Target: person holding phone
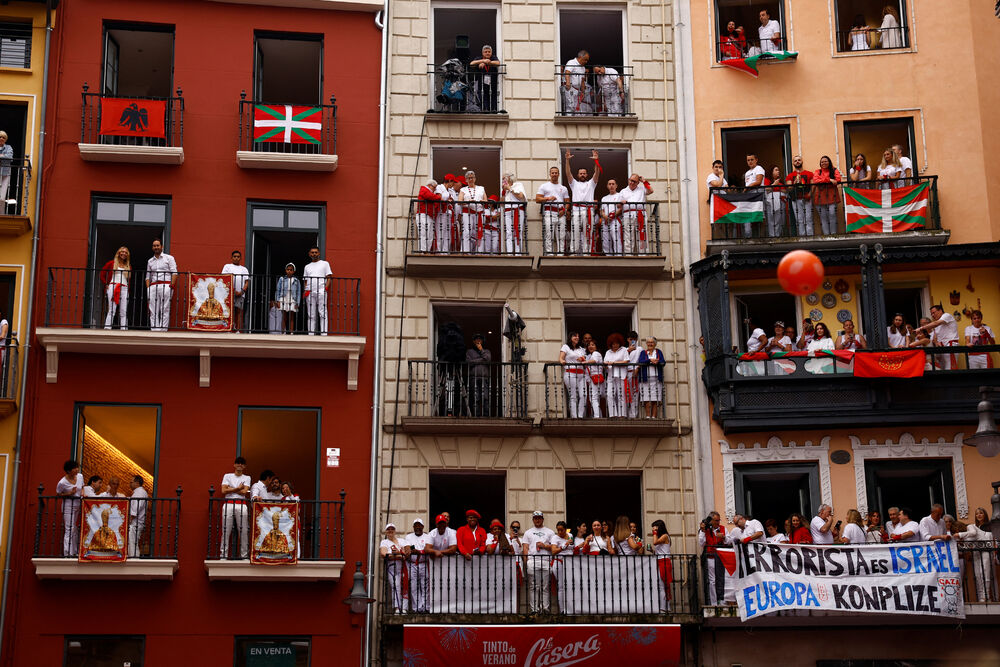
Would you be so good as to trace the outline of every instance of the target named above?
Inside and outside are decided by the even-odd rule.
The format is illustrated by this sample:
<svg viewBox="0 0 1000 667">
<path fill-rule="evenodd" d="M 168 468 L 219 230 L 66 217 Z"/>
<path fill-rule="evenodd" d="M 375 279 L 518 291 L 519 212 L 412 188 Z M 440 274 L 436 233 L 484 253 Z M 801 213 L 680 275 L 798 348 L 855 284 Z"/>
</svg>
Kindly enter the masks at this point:
<svg viewBox="0 0 1000 667">
<path fill-rule="evenodd" d="M 802 322 L 802 331 L 795 345 L 795 350 L 807 350 L 809 343 L 814 339 L 814 326 L 811 318 L 804 318 Z"/>
<path fill-rule="evenodd" d="M 833 513 L 833 509 L 830 505 L 822 504 L 819 508 L 817 514 L 812 520 L 810 524 L 810 532 L 813 544 L 833 544 L 839 533 L 839 525 L 833 526 L 834 520 Z"/>
<path fill-rule="evenodd" d="M 844 328 L 838 337 L 835 343 L 835 348 L 839 350 L 841 349 L 852 350 L 867 349 L 867 344 L 863 335 L 855 332 L 855 326 L 852 319 L 848 319 L 843 322 Z"/>
</svg>

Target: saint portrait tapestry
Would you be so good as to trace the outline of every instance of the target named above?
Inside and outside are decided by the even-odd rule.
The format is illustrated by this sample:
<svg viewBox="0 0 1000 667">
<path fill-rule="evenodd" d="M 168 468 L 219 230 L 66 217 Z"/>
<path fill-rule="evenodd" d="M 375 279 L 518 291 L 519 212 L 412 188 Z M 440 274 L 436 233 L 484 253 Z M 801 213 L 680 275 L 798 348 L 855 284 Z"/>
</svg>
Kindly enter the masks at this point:
<svg viewBox="0 0 1000 667">
<path fill-rule="evenodd" d="M 129 500 L 125 498 L 85 497 L 81 499 L 81 534 L 79 560 L 83 562 L 122 562 L 126 560 L 127 553 L 128 507 Z"/>
<path fill-rule="evenodd" d="M 298 558 L 299 546 L 299 519 L 297 502 L 259 502 L 253 502 L 253 519 L 252 542 L 250 558 L 252 564 L 295 564 Z"/>
<path fill-rule="evenodd" d="M 198 274 L 189 274 L 189 294 L 188 329 L 203 331 L 230 331 L 232 326 L 232 308 L 233 300 L 232 275 Z"/>
</svg>

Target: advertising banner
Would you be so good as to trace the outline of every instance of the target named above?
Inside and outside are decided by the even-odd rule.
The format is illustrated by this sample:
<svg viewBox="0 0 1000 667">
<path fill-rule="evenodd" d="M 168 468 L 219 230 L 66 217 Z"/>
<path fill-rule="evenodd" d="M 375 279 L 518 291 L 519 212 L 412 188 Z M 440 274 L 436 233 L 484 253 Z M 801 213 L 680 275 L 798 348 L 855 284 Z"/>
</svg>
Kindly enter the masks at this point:
<svg viewBox="0 0 1000 667">
<path fill-rule="evenodd" d="M 795 609 L 874 613 L 932 615 L 953 618 L 965 618 L 957 544 L 953 541 L 942 542 L 826 546 L 752 543 L 737 545 L 737 582 L 736 597 L 740 618 L 744 621 L 774 612 Z"/>
<path fill-rule="evenodd" d="M 81 501 L 81 534 L 79 560 L 83 562 L 122 562 L 126 560 L 127 554 L 128 506 L 129 500 L 125 498 L 95 497 L 83 497 Z"/>
<path fill-rule="evenodd" d="M 405 625 L 404 630 L 404 647 L 403 664 L 409 667 L 431 667 L 441 665 L 510 665 L 520 667 L 567 667 L 572 664 L 587 667 L 620 667 L 624 664 L 670 666 L 680 664 L 680 625 L 657 625 L 575 625 L 425 626 Z"/>
</svg>

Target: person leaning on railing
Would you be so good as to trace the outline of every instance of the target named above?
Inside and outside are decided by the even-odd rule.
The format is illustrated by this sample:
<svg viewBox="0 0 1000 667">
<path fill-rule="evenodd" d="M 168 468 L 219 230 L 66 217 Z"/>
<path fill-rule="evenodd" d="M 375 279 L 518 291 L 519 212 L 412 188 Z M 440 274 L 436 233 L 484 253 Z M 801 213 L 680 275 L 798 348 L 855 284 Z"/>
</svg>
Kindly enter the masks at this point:
<svg viewBox="0 0 1000 667">
<path fill-rule="evenodd" d="M 430 252 L 434 239 L 434 230 L 433 226 L 439 205 L 434 202 L 440 202 L 442 198 L 436 191 L 438 184 L 434 179 L 429 179 L 426 184 L 420 187 L 415 213 L 415 220 L 418 248 L 418 252 Z"/>
<path fill-rule="evenodd" d="M 803 159 L 801 155 L 794 155 L 793 160 L 793 169 L 785 178 L 786 185 L 794 187 L 786 187 L 786 197 L 790 201 L 796 222 L 798 236 L 812 236 L 814 232 L 814 226 L 810 186 L 813 173 L 803 167 Z"/>
<path fill-rule="evenodd" d="M 951 314 L 946 312 L 941 304 L 931 306 L 932 321 L 920 327 L 914 331 L 924 331 L 929 333 L 935 329 L 932 338 L 939 347 L 953 347 L 959 345 L 957 322 Z M 956 367 L 955 355 L 951 354 L 936 355 L 936 360 L 942 370 L 950 370 Z"/>
<path fill-rule="evenodd" d="M 812 175 L 812 195 L 813 205 L 819 212 L 822 234 L 831 236 L 837 232 L 836 208 L 838 199 L 838 192 L 837 185 L 841 183 L 842 176 L 838 169 L 834 167 L 830 158 L 824 155 L 820 158 L 819 167 Z"/>
<path fill-rule="evenodd" d="M 492 46 L 484 45 L 481 50 L 481 57 L 469 62 L 468 73 L 472 80 L 474 91 L 474 98 L 478 103 L 479 111 L 486 112 L 494 112 L 498 110 L 498 95 L 499 91 L 498 78 L 498 69 L 502 63 L 494 56 Z"/>
<path fill-rule="evenodd" d="M 14 155 L 13 147 L 8 144 L 8 134 L 4 131 L 0 130 L 0 201 L 4 206 L 3 210 L 5 211 L 8 200 L 9 187 L 11 178 L 12 163 Z"/>
<path fill-rule="evenodd" d="M 622 335 L 618 333 L 612 333 L 607 339 L 608 349 L 603 360 L 607 367 L 607 405 L 609 418 L 624 418 L 628 416 L 626 410 L 625 380 L 628 372 L 629 358 L 629 351 L 624 347 L 625 341 Z"/>
<path fill-rule="evenodd" d="M 743 57 L 747 49 L 747 43 L 743 26 L 737 26 L 735 21 L 730 20 L 727 24 L 726 33 L 721 37 L 720 44 L 721 60 L 733 59 L 738 59 Z"/>
<path fill-rule="evenodd" d="M 639 354 L 638 363 L 642 365 L 639 367 L 640 397 L 645 407 L 645 418 L 650 419 L 659 418 L 658 411 L 663 398 L 663 374 L 665 363 L 665 359 L 662 352 L 657 348 L 657 339 L 651 336 L 646 339 L 646 349 Z"/>
<path fill-rule="evenodd" d="M 428 611 L 427 599 L 428 595 L 429 571 L 428 564 L 429 555 L 425 552 L 431 541 L 430 535 L 424 532 L 424 524 L 421 518 L 417 517 L 412 523 L 413 531 L 404 537 L 404 548 L 409 584 L 409 594 L 412 611 L 419 613 Z"/>
<path fill-rule="evenodd" d="M 505 173 L 502 180 L 503 210 L 503 226 L 505 249 L 508 254 L 520 254 L 522 250 L 522 238 L 524 234 L 525 217 L 523 205 L 526 201 L 526 191 L 523 184 L 515 179 L 513 173 Z"/>
<path fill-rule="evenodd" d="M 405 554 L 405 544 L 396 535 L 396 524 L 389 522 L 385 528 L 385 536 L 379 546 L 379 551 L 385 563 L 386 578 L 390 593 L 393 613 L 400 614 L 404 611 L 402 580 Z"/>
<path fill-rule="evenodd" d="M 995 549 L 994 537 L 990 529 L 990 523 L 989 516 L 984 508 L 978 506 L 974 513 L 974 523 L 970 523 L 964 531 L 956 532 L 955 537 L 960 541 L 980 543 L 975 550 L 971 551 L 973 571 L 977 594 L 977 601 L 982 602 L 990 601 L 994 602 L 998 601 L 996 583 L 996 573 L 998 561 Z"/>
<path fill-rule="evenodd" d="M 971 311 L 971 324 L 964 329 L 964 342 L 966 346 L 978 346 L 995 345 L 995 335 L 990 326 L 983 323 L 983 314 L 979 309 Z M 983 369 L 992 368 L 992 361 L 989 353 L 981 354 L 968 354 L 968 369 Z"/>
<path fill-rule="evenodd" d="M 575 419 L 584 417 L 586 408 L 587 384 L 589 378 L 584 372 L 583 364 L 586 360 L 586 352 L 580 344 L 580 334 L 576 332 L 570 332 L 566 342 L 561 348 L 558 361 L 563 367 L 563 380 L 567 393 L 567 400 L 569 404 L 568 417 Z"/>
<path fill-rule="evenodd" d="M 130 252 L 126 246 L 121 246 L 116 252 L 114 257 L 103 266 L 100 273 L 100 278 L 105 288 L 107 300 L 107 314 L 105 320 L 104 329 L 111 329 L 114 321 L 114 315 L 118 312 L 120 329 L 127 330 L 127 311 L 129 284 L 131 275 Z"/>
</svg>

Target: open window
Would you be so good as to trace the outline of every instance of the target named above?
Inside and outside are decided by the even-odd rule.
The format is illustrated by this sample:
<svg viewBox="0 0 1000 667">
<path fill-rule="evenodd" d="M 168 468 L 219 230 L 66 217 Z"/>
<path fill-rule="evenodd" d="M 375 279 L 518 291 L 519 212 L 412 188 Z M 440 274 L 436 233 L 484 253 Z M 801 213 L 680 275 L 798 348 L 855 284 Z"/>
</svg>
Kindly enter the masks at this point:
<svg viewBox="0 0 1000 667">
<path fill-rule="evenodd" d="M 722 129 L 722 148 L 726 179 L 732 187 L 741 187 L 745 184 L 744 175 L 748 169 L 747 156 L 753 154 L 757 156 L 757 164 L 764 169 L 765 173 L 769 178 L 773 166 L 778 166 L 784 176 L 791 170 L 791 153 L 790 130 L 788 125 Z"/>
<path fill-rule="evenodd" d="M 255 35 L 254 98 L 256 102 L 305 105 L 322 104 L 323 74 L 322 62 L 323 54 L 323 37 L 319 34 L 285 33 L 257 31 Z"/>
<path fill-rule="evenodd" d="M 625 15 L 622 9 L 593 9 L 576 6 L 560 8 L 558 13 L 559 27 L 559 64 L 563 65 L 577 56 L 579 51 L 586 50 L 590 55 L 590 65 L 602 65 L 617 68 L 627 65 L 625 49 Z"/>
<path fill-rule="evenodd" d="M 311 637 L 246 636 L 237 636 L 234 640 L 234 667 L 253 667 L 271 665 L 286 667 L 309 667 L 310 663 L 311 643 Z"/>
<path fill-rule="evenodd" d="M 295 493 L 305 500 L 319 499 L 320 413 L 319 408 L 296 408 L 240 407 L 239 412 L 238 455 L 247 458 L 249 473 L 256 481 L 260 472 L 266 469 L 272 470 L 281 480 L 290 482 Z"/>
<path fill-rule="evenodd" d="M 144 654 L 144 636 L 127 636 L 92 635 L 88 636 L 65 636 L 64 667 L 121 667 L 126 664 L 132 667 L 142 667 Z"/>
<path fill-rule="evenodd" d="M 763 1 L 747 0 L 715 0 L 716 48 L 716 56 L 718 60 L 743 57 L 759 52 L 760 47 L 759 30 L 761 24 L 760 13 L 767 10 L 769 20 L 778 21 L 782 40 L 776 45 L 779 49 L 788 50 L 787 31 L 784 0 Z M 728 31 L 731 22 L 734 30 L 732 34 Z"/>
<path fill-rule="evenodd" d="M 174 27 L 169 25 L 145 24 L 129 24 L 106 22 L 104 28 L 104 60 L 102 92 L 104 96 L 115 97 L 169 98 L 172 94 Z"/>
<path fill-rule="evenodd" d="M 942 504 L 946 513 L 957 516 L 952 463 L 952 459 L 911 459 L 903 461 L 891 460 L 865 460 L 865 471 L 869 510 L 878 510 L 885 518 L 889 507 L 909 508 L 911 520 L 918 521 L 929 513 L 933 504 Z"/>
<path fill-rule="evenodd" d="M 930 304 L 926 284 L 920 285 L 888 284 L 883 289 L 884 301 L 886 309 L 886 321 L 891 323 L 896 313 L 902 314 L 906 323 L 914 327 L 918 326 L 921 317 L 929 317 Z"/>
<path fill-rule="evenodd" d="M 566 518 L 571 531 L 585 521 L 589 527 L 593 521 L 608 521 L 613 527 L 617 516 L 626 516 L 641 526 L 643 520 L 642 509 L 642 479 L 641 472 L 593 471 L 580 472 L 566 472 Z"/>
<path fill-rule="evenodd" d="M 602 173 L 595 190 L 595 198 L 598 202 L 604 196 L 608 194 L 607 184 L 609 179 L 615 179 L 619 193 L 628 186 L 628 178 L 630 174 L 630 152 L 628 148 L 603 148 L 598 148 L 599 158 L 602 169 Z M 560 149 L 558 164 L 561 171 L 565 173 L 565 153 L 568 149 L 573 157 L 570 160 L 571 174 L 563 173 L 563 182 L 569 189 L 571 180 L 577 178 L 580 169 L 586 169 L 588 177 L 593 178 L 594 163 L 592 157 L 593 146 L 589 147 L 570 145 L 562 145 Z"/>
<path fill-rule="evenodd" d="M 778 320 L 795 329 L 796 334 L 800 334 L 801 324 L 798 320 L 797 301 L 794 296 L 782 291 L 755 291 L 733 293 L 733 315 L 732 320 L 734 328 L 733 335 L 734 345 L 741 351 L 746 351 L 746 342 L 755 328 L 761 328 L 770 339 L 774 334 L 774 325 Z"/>
<path fill-rule="evenodd" d="M 429 529 L 433 527 L 433 518 L 444 512 L 449 512 L 451 520 L 448 527 L 456 529 L 466 524 L 465 513 L 468 509 L 475 509 L 482 517 L 480 524 L 486 529 L 494 518 L 500 519 L 505 525 L 509 523 L 506 519 L 506 477 L 504 472 L 462 471 L 429 471 Z M 406 533 L 410 532 L 411 526 L 399 526 L 400 532 Z"/>
<path fill-rule="evenodd" d="M 448 173 L 462 175 L 468 170 L 476 171 L 477 185 L 484 187 L 487 195 L 500 195 L 501 171 L 501 149 L 497 146 L 433 146 L 431 157 L 433 178 L 441 184 L 444 179 L 444 175 Z"/>
<path fill-rule="evenodd" d="M 564 340 L 568 337 L 569 332 L 578 332 L 582 338 L 589 333 L 597 343 L 597 349 L 603 354 L 607 349 L 607 338 L 613 333 L 620 333 L 624 337 L 636 327 L 635 314 L 635 306 L 630 304 L 564 304 L 565 327 Z M 650 332 L 639 332 L 641 336 L 656 335 Z"/>
<path fill-rule="evenodd" d="M 572 6 L 558 9 L 559 37 L 557 72 L 559 115 L 578 116 L 601 115 L 618 116 L 631 114 L 630 93 L 633 70 L 628 60 L 626 34 L 627 27 L 624 10 L 619 9 Z M 582 64 L 586 69 L 572 70 L 581 66 L 578 57 L 581 51 L 587 52 L 587 60 Z M 611 68 L 599 76 L 600 70 L 595 71 L 595 67 Z"/>
<path fill-rule="evenodd" d="M 503 110 L 502 93 L 503 63 L 499 35 L 499 7 L 485 4 L 478 7 L 434 7 L 432 28 L 433 50 L 429 75 L 432 101 L 429 109 L 439 112 L 478 113 L 495 113 Z M 486 47 L 492 50 L 492 59 L 502 62 L 499 67 L 482 68 L 469 66 L 470 61 L 482 59 Z"/>
<path fill-rule="evenodd" d="M 446 60 L 454 58 L 465 64 L 480 57 L 483 46 L 491 46 L 497 59 L 501 59 L 501 45 L 498 39 L 498 8 L 487 5 L 475 8 L 467 7 L 433 7 L 433 64 L 443 64 Z"/>
<path fill-rule="evenodd" d="M 846 154 L 852 164 L 859 153 L 864 155 L 872 171 L 873 178 L 877 176 L 877 172 L 885 151 L 898 144 L 902 149 L 902 155 L 910 159 L 912 164 L 912 177 L 916 178 L 919 172 L 914 133 L 913 117 L 903 118 L 877 119 L 845 122 Z"/>
<path fill-rule="evenodd" d="M 905 0 L 835 0 L 835 9 L 838 52 L 860 52 L 869 51 L 876 52 L 909 47 L 909 32 Z"/>
<path fill-rule="evenodd" d="M 795 511 L 807 517 L 813 516 L 821 501 L 818 463 L 781 463 L 776 464 L 737 464 L 733 466 L 736 512 L 755 518 L 763 524 L 768 518 L 777 521 L 779 532 L 784 532 L 784 521 Z"/>
<path fill-rule="evenodd" d="M 137 474 L 143 478 L 146 491 L 151 497 L 156 495 L 161 406 L 157 405 L 103 404 L 79 404 L 76 413 L 76 431 L 75 454 L 81 465 L 81 471 L 85 478 L 95 475 L 101 476 L 107 488 L 113 479 L 118 479 L 117 492 L 127 496 L 131 495 L 130 483 Z"/>
<path fill-rule="evenodd" d="M 0 22 L 0 67 L 31 69 L 32 21 L 23 21 L 7 20 Z"/>
<path fill-rule="evenodd" d="M 472 338 L 476 333 L 484 335 L 483 347 L 490 351 L 492 362 L 498 362 L 506 358 L 510 351 L 501 333 L 503 329 L 504 315 L 502 304 L 464 303 L 433 303 L 433 311 L 435 328 L 434 335 L 434 349 L 437 350 L 443 339 L 443 329 L 456 326 L 462 337 L 465 351 L 473 346 Z"/>
</svg>

